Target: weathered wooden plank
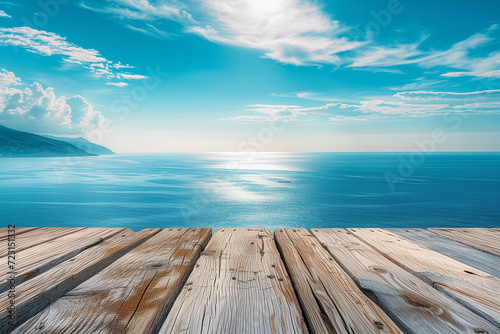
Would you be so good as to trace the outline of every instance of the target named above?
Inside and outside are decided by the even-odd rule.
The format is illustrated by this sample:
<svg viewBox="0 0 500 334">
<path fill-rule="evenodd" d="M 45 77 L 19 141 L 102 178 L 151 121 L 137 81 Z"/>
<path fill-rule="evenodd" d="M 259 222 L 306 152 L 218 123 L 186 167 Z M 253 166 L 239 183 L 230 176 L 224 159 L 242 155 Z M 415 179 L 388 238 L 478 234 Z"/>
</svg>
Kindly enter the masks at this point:
<svg viewBox="0 0 500 334">
<path fill-rule="evenodd" d="M 56 228 L 45 228 L 35 229 L 19 235 L 18 236 L 16 232 L 15 245 L 15 251 L 18 252 L 47 242 L 81 230 L 86 229 L 82 227 L 80 228 L 70 228 L 58 227 Z M 0 257 L 7 256 L 8 250 L 3 248 L 0 252 Z"/>
<path fill-rule="evenodd" d="M 341 266 L 357 283 L 361 290 L 373 298 L 376 302 L 396 323 L 405 333 L 434 333 L 438 334 L 449 333 L 499 333 L 499 329 L 488 321 L 468 309 L 454 300 L 433 288 L 429 285 L 389 260 L 380 253 L 359 239 L 352 233 L 342 229 L 313 229 L 312 232 Z"/>
<path fill-rule="evenodd" d="M 52 268 L 46 272 L 16 287 L 15 291 L 16 319 L 16 326 L 21 324 L 66 293 L 110 264 L 124 254 L 161 230 L 159 229 L 147 229 L 136 233 L 131 230 L 126 230 L 84 251 L 72 258 Z M 15 328 L 10 322 L 8 307 L 13 299 L 8 296 L 8 291 L 0 294 L 0 334 L 7 333 Z M 19 331 L 25 333 L 24 328 Z"/>
<path fill-rule="evenodd" d="M 15 283 L 19 284 L 38 275 L 52 267 L 74 256 L 84 250 L 124 230 L 124 228 L 88 228 L 47 242 L 43 244 L 20 251 L 16 253 L 15 265 L 17 274 Z M 8 286 L 8 279 L 11 275 L 3 271 L 0 275 L 0 293 L 6 291 Z M 2 257 L 0 262 L 8 263 L 6 257 Z"/>
<path fill-rule="evenodd" d="M 16 237 L 24 233 L 34 230 L 39 229 L 39 227 L 33 227 L 29 228 L 15 228 L 15 233 Z M 5 227 L 1 227 L 3 228 L 0 228 L 0 241 L 5 240 L 6 240 L 9 234 L 13 234 L 11 233 L 9 233 L 9 228 Z"/>
<path fill-rule="evenodd" d="M 159 333 L 184 334 L 194 333 L 198 334 L 211 333 L 239 334 L 254 333 L 259 334 L 274 333 L 308 333 L 293 287 L 282 262 L 271 232 L 264 229 L 238 228 L 240 229 L 220 229 L 214 235 L 200 258 L 187 283 L 182 290 Z"/>
<path fill-rule="evenodd" d="M 210 238 L 211 229 L 183 229 L 167 229 L 155 235 L 114 262 L 99 273 L 64 295 L 47 308 L 13 332 L 17 334 L 68 333 L 90 334 L 97 333 L 120 334 L 128 333 L 133 334 L 156 333 L 197 259 L 199 254 Z"/>
<path fill-rule="evenodd" d="M 447 238 L 457 241 L 493 255 L 500 256 L 500 231 L 493 229 L 465 228 L 428 228 L 429 231 L 439 234 Z"/>
<path fill-rule="evenodd" d="M 401 236 L 407 239 L 427 247 L 442 254 L 464 263 L 500 278 L 500 257 L 490 254 L 481 251 L 464 244 L 444 237 L 438 234 L 430 232 L 426 230 L 417 228 L 389 228 L 388 230 Z"/>
<path fill-rule="evenodd" d="M 391 261 L 429 284 L 438 290 L 443 292 L 496 325 L 500 327 L 500 280 L 494 276 L 462 263 L 404 238 L 389 231 L 378 229 L 348 229 Z"/>
<path fill-rule="evenodd" d="M 356 284 L 334 260 L 326 250 L 319 244 L 318 240 L 305 229 L 284 229 L 275 231 L 275 238 L 293 283 L 311 333 L 341 333 L 345 334 L 364 333 L 403 333 L 383 311 L 359 290 Z"/>
</svg>

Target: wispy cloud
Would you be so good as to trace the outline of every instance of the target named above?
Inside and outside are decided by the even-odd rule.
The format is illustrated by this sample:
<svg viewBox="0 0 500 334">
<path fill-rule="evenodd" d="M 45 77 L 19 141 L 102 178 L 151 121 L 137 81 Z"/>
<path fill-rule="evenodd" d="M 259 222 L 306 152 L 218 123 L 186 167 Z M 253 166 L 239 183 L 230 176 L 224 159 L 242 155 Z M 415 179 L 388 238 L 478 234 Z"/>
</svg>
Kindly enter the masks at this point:
<svg viewBox="0 0 500 334">
<path fill-rule="evenodd" d="M 366 115 L 350 116 L 339 115 L 336 115 L 329 117 L 328 120 L 334 122 L 341 122 L 343 123 L 348 122 L 352 122 L 365 121 L 371 118 L 371 117 Z"/>
<path fill-rule="evenodd" d="M 389 115 L 398 116 L 423 117 L 440 113 L 445 112 L 449 109 L 449 106 L 445 104 L 415 103 L 409 103 L 401 101 L 395 101 L 380 99 L 361 101 L 359 105 L 355 107 L 360 111 L 367 114 Z"/>
<path fill-rule="evenodd" d="M 151 1 L 147 0 L 110 0 L 105 2 L 98 0 L 85 0 L 80 2 L 80 6 L 89 10 L 107 15 L 114 19 L 128 29 L 158 38 L 168 38 L 176 34 L 171 32 L 170 25 L 167 23 L 168 28 L 163 27 L 163 22 L 175 22 L 188 26 L 195 23 L 187 8 L 188 3 L 172 0 Z M 193 3 L 196 7 L 200 7 L 201 3 Z"/>
<path fill-rule="evenodd" d="M 423 38 L 418 42 L 410 44 L 399 44 L 392 46 L 371 46 L 364 48 L 357 53 L 349 67 L 360 68 L 367 68 L 392 67 L 404 65 L 415 64 L 423 68 L 442 68 L 444 73 L 440 74 L 444 77 L 456 77 L 467 76 L 491 78 L 500 78 L 500 52 L 496 51 L 488 54 L 486 56 L 473 54 L 473 51 L 491 44 L 495 40 L 490 35 L 498 29 L 498 25 L 493 25 L 484 31 L 474 34 L 462 41 L 456 43 L 446 50 L 431 50 L 425 51 L 421 50 L 421 44 L 427 37 Z M 452 68 L 459 71 L 450 71 Z"/>
<path fill-rule="evenodd" d="M 251 121 L 249 120 L 260 121 L 285 120 L 290 121 L 306 121 L 319 120 L 321 115 L 322 117 L 329 114 L 324 112 L 332 106 L 337 106 L 341 108 L 342 104 L 334 103 L 311 107 L 305 107 L 294 105 L 264 105 L 262 104 L 250 105 L 251 108 L 245 109 L 243 111 L 252 113 L 249 115 L 243 115 L 230 117 L 226 120 Z"/>
<path fill-rule="evenodd" d="M 126 79 L 130 80 L 131 79 L 138 80 L 147 78 L 146 76 L 137 74 L 132 74 L 121 73 L 117 74 L 117 77 L 122 79 Z"/>
<path fill-rule="evenodd" d="M 229 2 L 221 0 L 208 0 L 206 3 L 208 15 L 200 19 L 204 24 L 193 26 L 188 31 L 198 34 L 212 41 L 245 47 L 262 51 L 266 57 L 285 63 L 298 65 L 321 64 L 338 64 L 340 60 L 338 54 L 359 47 L 362 43 L 351 41 L 342 35 L 348 29 L 338 21 L 331 19 L 316 3 L 298 0 L 277 0 L 273 1 L 257 0 L 242 0 Z"/>
<path fill-rule="evenodd" d="M 444 110 L 451 112 L 471 113 L 475 114 L 500 113 L 500 89 L 489 89 L 491 90 L 486 90 L 463 92 L 437 91 L 412 91 L 398 92 L 393 96 L 406 101 L 410 100 L 414 103 L 417 103 L 423 105 L 428 105 L 430 101 L 446 107 Z"/>
<path fill-rule="evenodd" d="M 143 79 L 147 77 L 122 71 L 126 68 L 133 68 L 132 66 L 108 60 L 101 55 L 97 50 L 91 49 L 86 49 L 69 42 L 65 38 L 54 33 L 25 27 L 16 27 L 14 28 L 0 28 L 0 45 L 10 45 L 26 49 L 28 51 L 40 55 L 47 56 L 51 56 L 55 55 L 60 56 L 65 63 L 83 67 L 91 71 L 94 75 L 108 79 Z"/>
<path fill-rule="evenodd" d="M 488 45 L 494 41 L 492 34 L 499 28 L 495 25 L 456 43 L 444 50 L 424 49 L 424 42 L 430 39 L 430 35 L 423 35 L 419 40 L 408 43 L 381 44 L 371 37 L 360 41 L 349 38 L 350 27 L 346 23 L 333 19 L 317 2 L 308 0 L 211 0 L 197 1 L 189 0 L 182 2 L 175 0 L 111 0 L 105 3 L 93 0 L 85 0 L 83 7 L 107 14 L 126 22 L 125 25 L 131 29 L 162 38 L 172 35 L 159 28 L 165 22 L 174 22 L 180 25 L 184 32 L 196 34 L 216 43 L 232 45 L 256 50 L 263 56 L 284 64 L 305 65 L 333 64 L 337 66 L 381 72 L 404 73 L 399 67 L 405 65 L 412 65 L 424 68 L 439 68 L 443 77 L 459 77 L 468 76 L 490 78 L 500 78 L 500 52 L 476 54 L 472 52 Z"/>
<path fill-rule="evenodd" d="M 428 57 L 424 58 L 420 65 L 424 67 L 432 67 L 443 66 L 449 68 L 458 69 L 463 71 L 448 72 L 441 75 L 448 77 L 468 76 L 481 77 L 500 78 L 500 52 L 496 51 L 492 52 L 485 56 L 479 55 L 471 55 L 472 51 L 490 44 L 494 39 L 489 35 L 498 30 L 498 25 L 493 25 L 484 32 L 477 33 L 462 41 L 455 44 L 449 49 L 445 51 L 431 53 Z"/>
<path fill-rule="evenodd" d="M 364 44 L 349 39 L 346 34 L 348 28 L 340 22 L 331 18 L 317 3 L 304 0 L 242 0 L 228 1 L 224 0 L 188 1 L 181 3 L 177 1 L 119 0 L 112 0 L 107 5 L 88 0 L 83 6 L 89 9 L 110 14 L 118 18 L 138 21 L 142 25 L 126 24 L 132 29 L 157 35 L 162 31 L 150 23 L 164 19 L 180 23 L 186 32 L 196 34 L 216 43 L 228 44 L 257 50 L 265 57 L 287 64 L 303 65 L 340 64 L 339 54 L 356 48 Z M 146 20 L 150 26 L 144 25 Z"/>
<path fill-rule="evenodd" d="M 426 117 L 449 113 L 488 114 L 495 113 L 500 115 L 500 90 L 483 90 L 482 91 L 460 92 L 425 91 L 411 91 L 399 92 L 391 96 L 368 99 L 361 99 L 355 103 L 336 102 L 307 107 L 295 105 L 252 105 L 248 108 L 243 110 L 244 114 L 227 118 L 227 120 L 240 121 L 268 121 L 277 120 L 300 121 L 324 121 L 347 122 L 393 117 Z"/>
<path fill-rule="evenodd" d="M 353 112 L 349 110 L 353 105 L 342 103 L 329 103 L 323 105 L 308 107 L 293 105 L 261 105 L 263 104 L 250 105 L 251 108 L 245 109 L 243 111 L 251 114 L 230 117 L 226 120 L 241 121 L 271 121 L 275 120 L 298 121 L 321 121 L 328 117 L 334 117 L 335 112 L 331 111 L 344 111 Z"/>
<path fill-rule="evenodd" d="M 95 11 L 110 14 L 122 19 L 124 18 L 134 20 L 138 20 L 149 21 L 157 19 L 166 19 L 180 21 L 187 20 L 192 22 L 192 18 L 186 9 L 186 5 L 178 1 L 172 0 L 155 1 L 141 0 L 109 0 L 105 5 L 100 1 L 95 1 L 89 0 L 81 3 L 82 7 Z"/>
<path fill-rule="evenodd" d="M 170 38 L 173 34 L 162 30 L 156 27 L 149 23 L 144 23 L 144 28 L 138 27 L 132 24 L 130 24 L 124 23 L 124 26 L 131 30 L 139 32 L 159 39 Z"/>
<path fill-rule="evenodd" d="M 12 17 L 5 12 L 6 11 L 1 10 L 0 11 L 0 18 L 10 18 Z"/>
<path fill-rule="evenodd" d="M 124 87 L 128 86 L 128 84 L 124 82 L 107 82 L 106 85 L 109 85 L 119 87 Z"/>
<path fill-rule="evenodd" d="M 457 92 L 435 91 L 410 91 L 398 92 L 393 96 L 406 100 L 433 100 L 456 99 L 462 99 L 465 97 L 487 95 L 492 94 L 496 94 L 500 96 L 500 89 L 496 89 L 492 90 L 486 90 L 467 92 Z"/>
<path fill-rule="evenodd" d="M 365 48 L 359 52 L 358 56 L 354 58 L 352 63 L 347 66 L 349 67 L 370 67 L 374 68 L 381 67 L 389 67 L 417 63 L 421 60 L 422 52 L 418 50 L 419 44 L 421 43 L 414 43 L 410 44 L 400 44 L 392 47 L 380 46 L 376 46 Z"/>
<path fill-rule="evenodd" d="M 400 86 L 396 86 L 388 87 L 388 89 L 395 91 L 405 91 L 418 90 L 435 86 L 445 83 L 445 80 L 437 80 L 429 79 L 425 77 L 421 77 L 414 80 L 415 81 Z"/>
<path fill-rule="evenodd" d="M 480 110 L 485 113 L 500 113 L 500 101 L 482 102 L 476 101 L 476 102 L 464 104 L 453 106 L 454 109 L 461 109 L 476 110 L 474 111 Z"/>
<path fill-rule="evenodd" d="M 84 97 L 78 95 L 70 97 L 60 96 L 56 96 L 53 88 L 49 87 L 44 89 L 40 83 L 34 82 L 28 85 L 22 84 L 20 79 L 16 77 L 13 73 L 3 69 L 0 73 L 0 122 L 13 128 L 36 133 L 65 134 L 82 134 L 97 128 L 103 123 L 104 119 L 100 112 L 94 109 L 94 106 L 87 101 Z M 18 89 L 17 86 L 23 86 Z"/>
</svg>

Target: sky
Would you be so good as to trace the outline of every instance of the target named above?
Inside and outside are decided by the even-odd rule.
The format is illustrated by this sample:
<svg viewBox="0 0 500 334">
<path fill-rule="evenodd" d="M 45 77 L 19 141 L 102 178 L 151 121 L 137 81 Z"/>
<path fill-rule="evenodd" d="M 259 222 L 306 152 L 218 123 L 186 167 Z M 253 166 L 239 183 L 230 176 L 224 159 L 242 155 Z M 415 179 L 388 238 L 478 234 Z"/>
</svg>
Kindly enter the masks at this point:
<svg viewBox="0 0 500 334">
<path fill-rule="evenodd" d="M 338 151 L 500 151 L 500 5 L 499 1 L 362 0 L 340 1 L 272 0 L 107 0 L 0 0 L 0 124 L 23 131 L 60 136 L 83 137 L 119 152 L 234 152 L 279 151 L 304 152 Z"/>
</svg>

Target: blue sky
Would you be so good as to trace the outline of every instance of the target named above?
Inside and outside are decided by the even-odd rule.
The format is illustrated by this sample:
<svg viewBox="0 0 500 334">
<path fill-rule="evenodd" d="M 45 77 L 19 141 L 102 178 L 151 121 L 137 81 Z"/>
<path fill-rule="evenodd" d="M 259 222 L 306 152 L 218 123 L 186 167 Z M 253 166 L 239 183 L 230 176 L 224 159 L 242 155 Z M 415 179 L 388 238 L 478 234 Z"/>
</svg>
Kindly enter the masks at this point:
<svg viewBox="0 0 500 334">
<path fill-rule="evenodd" d="M 500 151 L 500 3 L 496 1 L 418 1 L 412 0 L 364 1 L 233 0 L 176 1 L 166 0 L 28 0 L 18 1 L 0 0 L 0 123 L 20 130 L 57 135 L 82 136 L 120 152 L 279 151 L 413 151 L 425 148 L 440 151 Z"/>
</svg>

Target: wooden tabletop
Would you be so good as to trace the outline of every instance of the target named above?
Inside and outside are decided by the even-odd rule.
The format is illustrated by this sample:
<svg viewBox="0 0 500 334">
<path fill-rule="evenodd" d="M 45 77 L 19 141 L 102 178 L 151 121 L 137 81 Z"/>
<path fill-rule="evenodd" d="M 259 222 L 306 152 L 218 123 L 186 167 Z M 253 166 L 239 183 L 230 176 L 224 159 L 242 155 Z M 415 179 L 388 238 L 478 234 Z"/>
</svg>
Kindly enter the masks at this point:
<svg viewBox="0 0 500 334">
<path fill-rule="evenodd" d="M 7 228 L 0 229 L 0 333 L 63 333 L 200 334 L 357 333 L 441 333 L 500 334 L 500 228 L 395 229 L 304 229 L 300 228 L 280 229 L 273 233 L 263 228 L 222 228 L 213 233 L 210 228 L 182 228 L 148 229 L 137 232 L 123 228 L 17 228 L 14 238 Z"/>
</svg>

